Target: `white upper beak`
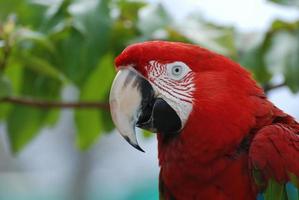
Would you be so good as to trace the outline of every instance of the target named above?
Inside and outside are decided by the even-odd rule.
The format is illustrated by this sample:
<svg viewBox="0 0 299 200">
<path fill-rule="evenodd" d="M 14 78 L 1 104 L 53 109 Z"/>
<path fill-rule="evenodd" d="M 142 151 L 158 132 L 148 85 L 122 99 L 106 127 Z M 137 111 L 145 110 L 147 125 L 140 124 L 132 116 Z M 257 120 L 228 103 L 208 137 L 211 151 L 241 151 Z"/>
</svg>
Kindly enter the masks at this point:
<svg viewBox="0 0 299 200">
<path fill-rule="evenodd" d="M 142 99 L 142 95 L 138 86 L 138 80 L 140 76 L 135 69 L 131 68 L 127 68 L 125 69 L 121 69 L 117 74 L 113 82 L 110 94 L 109 100 L 112 119 L 118 130 L 123 137 L 133 146 L 138 150 L 143 151 L 138 144 L 136 136 L 135 126 L 137 121 L 140 114 L 140 107 Z"/>
</svg>

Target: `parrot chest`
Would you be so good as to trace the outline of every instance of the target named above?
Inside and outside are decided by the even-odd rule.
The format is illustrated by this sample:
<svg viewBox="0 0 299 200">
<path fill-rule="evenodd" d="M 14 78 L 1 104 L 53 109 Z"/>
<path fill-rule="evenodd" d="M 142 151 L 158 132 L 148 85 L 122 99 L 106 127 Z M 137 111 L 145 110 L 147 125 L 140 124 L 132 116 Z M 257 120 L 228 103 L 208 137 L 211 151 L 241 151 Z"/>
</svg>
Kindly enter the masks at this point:
<svg viewBox="0 0 299 200">
<path fill-rule="evenodd" d="M 231 200 L 238 199 L 251 200 L 255 199 L 256 191 L 254 190 L 248 167 L 248 154 L 243 154 L 235 159 L 233 159 L 226 157 L 219 158 L 208 162 L 201 162 L 195 157 L 193 157 L 183 150 L 183 143 L 179 144 L 176 144 L 176 152 L 172 151 L 159 147 L 159 159 L 161 168 L 160 175 L 160 190 L 162 189 L 164 193 L 164 198 L 169 199 L 172 197 L 177 200 L 198 199 L 208 199 Z M 164 144 L 163 148 L 167 148 L 168 147 Z M 169 144 L 171 148 L 173 144 Z"/>
</svg>

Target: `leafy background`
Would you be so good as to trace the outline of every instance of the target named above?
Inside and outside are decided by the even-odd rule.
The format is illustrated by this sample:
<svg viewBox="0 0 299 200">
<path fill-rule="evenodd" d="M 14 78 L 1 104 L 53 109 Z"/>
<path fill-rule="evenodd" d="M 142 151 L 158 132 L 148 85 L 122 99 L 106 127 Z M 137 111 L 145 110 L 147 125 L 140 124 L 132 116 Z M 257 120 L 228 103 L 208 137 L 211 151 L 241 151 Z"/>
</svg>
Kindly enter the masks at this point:
<svg viewBox="0 0 299 200">
<path fill-rule="evenodd" d="M 135 42 L 157 39 L 187 42 L 197 44 L 225 55 L 240 63 L 251 71 L 258 82 L 269 92 L 280 87 L 288 87 L 295 95 L 299 90 L 299 18 L 292 21 L 285 21 L 281 19 L 274 20 L 266 32 L 241 32 L 234 27 L 209 21 L 196 12 L 190 13 L 183 22 L 179 22 L 170 14 L 162 3 L 150 4 L 144 1 L 108 0 L 14 0 L 7 1 L 0 0 L 0 120 L 3 139 L 8 150 L 5 154 L 13 159 L 19 156 L 46 131 L 50 132 L 60 127 L 61 138 L 65 137 L 61 131 L 76 133 L 67 139 L 79 150 L 72 150 L 77 154 L 75 159 L 79 169 L 73 173 L 79 174 L 73 182 L 77 182 L 68 193 L 68 197 L 79 199 L 86 199 L 86 191 L 81 188 L 89 186 L 84 183 L 84 178 L 88 170 L 86 166 L 91 152 L 95 146 L 106 146 L 101 140 L 103 135 L 110 134 L 114 128 L 107 107 L 107 100 L 111 83 L 115 74 L 113 63 L 113 59 L 128 45 Z M 283 6 L 291 7 L 299 12 L 299 0 L 274 0 L 271 2 Z M 156 182 L 150 179 L 150 187 L 155 187 Z M 67 128 L 63 128 L 66 121 L 72 125 Z M 51 197 L 47 196 L 51 199 L 60 199 L 65 197 Z M 154 195 L 149 192 L 156 189 L 147 191 L 149 196 Z M 37 162 L 44 160 L 36 158 Z M 132 199 L 139 199 L 135 195 Z"/>
</svg>

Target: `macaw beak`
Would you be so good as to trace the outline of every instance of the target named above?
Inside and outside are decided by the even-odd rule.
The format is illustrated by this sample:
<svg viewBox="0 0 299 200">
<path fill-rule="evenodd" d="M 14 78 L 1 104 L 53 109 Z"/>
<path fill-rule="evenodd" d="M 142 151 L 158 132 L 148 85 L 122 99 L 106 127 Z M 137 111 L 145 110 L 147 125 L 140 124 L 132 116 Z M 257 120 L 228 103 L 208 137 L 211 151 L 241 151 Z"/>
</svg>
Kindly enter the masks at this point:
<svg viewBox="0 0 299 200">
<path fill-rule="evenodd" d="M 149 81 L 140 74 L 133 68 L 129 66 L 129 68 L 120 69 L 114 80 L 111 88 L 109 102 L 112 119 L 118 131 L 132 146 L 141 151 L 144 152 L 140 146 L 139 146 L 137 141 L 135 127 L 137 127 L 148 130 L 152 132 L 157 132 L 165 134 L 173 134 L 178 132 L 181 128 L 181 120 L 173 108 L 165 101 L 161 98 L 157 97 L 158 93 L 154 89 Z"/>
</svg>

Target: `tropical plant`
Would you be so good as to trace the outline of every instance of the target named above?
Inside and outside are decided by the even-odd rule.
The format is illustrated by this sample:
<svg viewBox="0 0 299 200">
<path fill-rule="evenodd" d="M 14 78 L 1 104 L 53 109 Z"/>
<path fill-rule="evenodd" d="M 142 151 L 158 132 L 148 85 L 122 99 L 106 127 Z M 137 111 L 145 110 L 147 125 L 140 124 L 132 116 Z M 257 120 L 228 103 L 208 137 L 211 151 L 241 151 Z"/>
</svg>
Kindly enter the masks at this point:
<svg viewBox="0 0 299 200">
<path fill-rule="evenodd" d="M 5 124 L 12 152 L 18 153 L 31 141 L 35 138 L 42 128 L 54 126 L 58 121 L 62 109 L 74 109 L 73 115 L 76 128 L 76 144 L 81 149 L 87 149 L 104 133 L 109 133 L 114 127 L 111 121 L 107 103 L 110 86 L 115 74 L 112 60 L 129 44 L 141 41 L 157 39 L 195 43 L 221 53 L 238 61 L 253 72 L 256 79 L 264 86 L 266 91 L 286 85 L 294 92 L 299 91 L 299 20 L 292 22 L 285 22 L 277 19 L 264 35 L 253 33 L 237 33 L 233 27 L 227 27 L 213 24 L 204 20 L 199 16 L 193 14 L 183 23 L 176 22 L 161 4 L 149 5 L 142 1 L 110 0 L 38 0 L 26 1 L 12 0 L 8 1 L 0 0 L 0 121 Z M 278 2 L 290 6 L 298 6 L 298 0 L 282 0 Z M 284 75 L 279 83 L 273 82 L 273 77 Z"/>
</svg>

